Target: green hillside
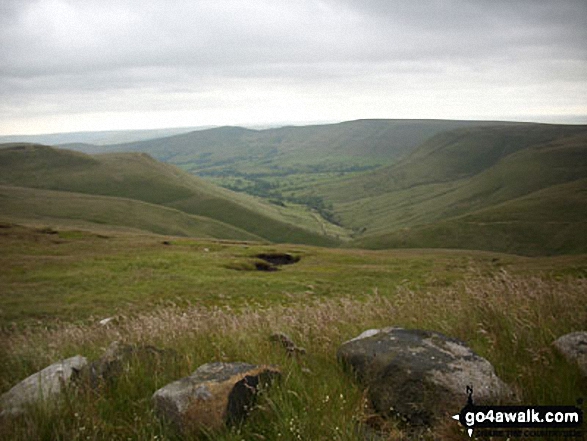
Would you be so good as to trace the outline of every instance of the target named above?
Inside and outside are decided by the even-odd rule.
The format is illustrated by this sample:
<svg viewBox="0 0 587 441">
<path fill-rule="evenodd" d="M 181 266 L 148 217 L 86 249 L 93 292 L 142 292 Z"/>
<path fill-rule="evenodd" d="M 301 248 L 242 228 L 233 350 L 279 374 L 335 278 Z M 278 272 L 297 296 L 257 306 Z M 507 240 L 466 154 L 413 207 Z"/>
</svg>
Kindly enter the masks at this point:
<svg viewBox="0 0 587 441">
<path fill-rule="evenodd" d="M 188 172 L 189 164 L 205 166 L 206 153 L 199 162 L 188 157 L 182 167 L 158 161 L 145 152 L 112 152 L 93 155 L 30 143 L 0 146 L 0 395 L 54 362 L 78 355 L 88 358 L 90 371 L 76 375 L 55 400 L 24 403 L 21 415 L 11 411 L 9 399 L 1 403 L 0 438 L 10 440 L 99 439 L 177 440 L 190 437 L 154 411 L 152 395 L 163 386 L 187 376 L 204 363 L 235 361 L 278 367 L 281 380 L 263 388 L 247 411 L 247 419 L 193 436 L 218 441 L 261 440 L 471 439 L 450 417 L 431 428 L 420 427 L 399 416 L 380 417 L 365 390 L 335 356 L 341 344 L 368 330 L 393 326 L 417 330 L 432 330 L 462 341 L 494 367 L 495 374 L 516 393 L 500 404 L 532 403 L 539 406 L 573 402 L 587 393 L 587 383 L 579 365 L 561 355 L 552 342 L 559 337 L 584 328 L 587 316 L 587 126 L 479 123 L 449 128 L 448 122 L 405 122 L 405 130 L 387 131 L 385 121 L 342 123 L 324 139 L 324 151 L 318 149 L 320 127 L 276 129 L 283 137 L 268 159 L 268 146 L 255 145 L 258 156 L 237 140 L 260 135 L 247 129 L 225 128 L 222 150 L 210 140 L 209 182 Z M 267 200 L 215 186 L 220 181 L 264 196 Z M 274 337 L 277 332 L 289 336 L 298 351 Z M 122 349 L 120 362 L 112 362 L 115 345 Z"/>
<path fill-rule="evenodd" d="M 23 142 L 36 144 L 53 145 L 61 145 L 70 143 L 81 144 L 86 144 L 89 148 L 93 149 L 98 146 L 119 143 L 133 142 L 137 141 L 171 136 L 196 130 L 199 130 L 210 127 L 186 127 L 184 128 L 150 129 L 128 130 L 93 131 L 73 132 L 32 135 L 6 135 L 0 136 L 0 143 L 6 143 Z"/>
<path fill-rule="evenodd" d="M 560 254 L 571 254 L 586 253 L 587 244 L 587 179 L 582 179 L 570 183 L 555 185 L 520 198 L 515 199 L 464 215 L 424 225 L 403 228 L 387 233 L 366 236 L 356 241 L 354 246 L 376 249 L 399 248 L 452 248 L 476 250 L 488 250 L 527 255 Z"/>
<path fill-rule="evenodd" d="M 444 132 L 431 138 L 417 148 L 408 156 L 394 165 L 382 168 L 356 178 L 333 182 L 320 188 L 321 192 L 326 193 L 329 199 L 339 203 L 380 195 L 387 192 L 403 190 L 427 184 L 442 184 L 473 176 L 495 165 L 501 160 L 518 151 L 538 147 L 553 142 L 566 143 L 573 142 L 580 148 L 583 141 L 581 135 L 587 134 L 587 126 L 570 126 L 531 124 L 512 124 L 504 126 L 475 127 Z"/>
<path fill-rule="evenodd" d="M 466 167 L 460 166 L 461 173 L 445 171 L 450 167 L 445 163 L 458 161 L 459 153 L 435 151 L 423 160 L 416 153 L 396 166 L 382 169 L 355 179 L 328 184 L 315 189 L 327 200 L 333 204 L 344 225 L 356 228 L 365 228 L 372 233 L 431 222 L 458 215 L 529 194 L 552 185 L 573 181 L 587 176 L 587 130 L 580 134 L 561 138 L 546 144 L 541 144 L 519 150 L 496 161 L 488 161 L 486 168 L 478 173 L 471 172 L 469 177 L 465 174 Z M 473 152 L 483 152 L 482 148 L 472 144 L 467 152 L 471 157 Z"/>
<path fill-rule="evenodd" d="M 335 226 L 339 223 L 333 207 L 314 191 L 314 187 L 344 177 L 355 176 L 396 162 L 407 155 L 432 136 L 458 128 L 494 126 L 499 123 L 484 121 L 412 120 L 357 120 L 342 123 L 254 130 L 237 127 L 222 127 L 137 142 L 105 146 L 81 144 L 68 144 L 64 147 L 88 153 L 111 152 L 143 152 L 161 161 L 177 165 L 186 171 L 204 178 L 208 181 L 228 189 L 260 197 L 278 206 L 291 206 L 304 207 L 306 211 L 334 236 L 343 237 L 348 234 L 342 229 Z"/>
<path fill-rule="evenodd" d="M 538 239 L 541 235 L 550 236 L 556 218 L 574 218 L 587 201 L 581 186 L 570 185 L 565 192 L 560 192 L 555 186 L 576 181 L 587 177 L 587 128 L 583 126 L 557 126 L 535 125 L 519 127 L 511 126 L 459 130 L 435 136 L 398 164 L 350 179 L 335 181 L 318 187 L 314 190 L 333 206 L 342 224 L 362 234 L 355 245 L 380 248 L 399 246 L 430 246 L 459 247 L 498 250 L 507 252 L 536 253 L 544 246 L 544 252 L 585 251 L 585 241 L 573 246 L 551 244 Z M 535 218 L 532 222 L 535 239 L 525 239 L 516 229 L 519 224 L 507 223 L 507 212 L 496 206 L 508 202 L 508 211 L 517 212 L 516 204 L 523 203 L 527 219 Z M 504 216 L 500 229 L 510 240 L 496 240 L 496 232 L 485 224 L 501 221 L 498 215 Z M 451 219 L 476 212 L 476 222 L 467 224 Z M 551 193 L 561 205 L 559 213 L 552 213 Z M 552 187 L 552 192 L 536 193 Z M 534 202 L 527 205 L 526 195 Z M 578 224 L 576 228 L 584 228 L 584 224 Z M 491 219 L 483 219 L 491 214 Z"/>
<path fill-rule="evenodd" d="M 580 181 L 587 178 L 587 126 L 465 121 L 406 121 L 364 120 L 330 125 L 258 130 L 230 127 L 206 130 L 153 140 L 100 148 L 111 150 L 136 150 L 130 153 L 114 152 L 94 156 L 46 147 L 17 145 L 0 150 L 0 184 L 127 198 L 160 205 L 189 214 L 210 218 L 269 241 L 313 244 L 322 246 L 345 245 L 373 248 L 400 247 L 459 247 L 525 254 L 587 252 L 584 241 L 573 242 L 572 230 L 584 231 L 582 206 L 587 202 Z M 508 219 L 508 213 L 525 213 L 525 219 Z M 241 192 L 228 191 L 214 184 L 221 184 Z M 156 161 L 150 155 L 181 166 Z M 551 212 L 556 201 L 560 211 Z"/>
<path fill-rule="evenodd" d="M 318 212 L 324 219 L 335 220 L 331 209 L 316 195 L 309 197 L 300 195 L 316 186 L 342 176 L 352 176 L 364 171 L 395 163 L 433 135 L 449 130 L 464 127 L 491 126 L 497 124 L 492 122 L 429 120 L 358 120 L 334 124 L 254 130 L 237 127 L 223 127 L 192 132 L 164 138 L 107 146 L 71 145 L 67 147 L 91 153 L 121 151 L 145 152 L 159 160 L 177 165 L 183 169 L 226 188 L 266 198 L 278 204 L 296 203 L 304 205 Z"/>
<path fill-rule="evenodd" d="M 263 241 L 260 237 L 209 218 L 187 214 L 178 210 L 129 199 L 84 194 L 70 192 L 7 186 L 0 186 L 0 219 L 6 223 L 49 225 L 57 227 L 109 230 L 133 230 L 167 235 L 206 238 Z"/>
<path fill-rule="evenodd" d="M 268 170 L 281 171 L 285 165 L 318 165 L 321 161 L 325 161 L 324 165 L 344 164 L 351 159 L 359 159 L 378 164 L 382 161 L 389 162 L 403 156 L 435 134 L 461 127 L 495 124 L 489 122 L 430 120 L 357 120 L 337 124 L 315 125 L 297 127 L 293 126 L 261 130 L 254 130 L 237 127 L 223 127 L 197 131 L 169 137 L 102 147 L 109 150 L 146 152 L 158 159 L 167 162 L 186 165 L 193 171 L 205 171 L 224 167 L 225 161 L 242 166 L 241 160 L 249 160 L 262 159 Z"/>
<path fill-rule="evenodd" d="M 162 205 L 181 210 L 189 214 L 207 217 L 224 223 L 271 241 L 282 242 L 301 242 L 322 245 L 330 245 L 336 243 L 321 223 L 303 212 L 268 204 L 246 195 L 238 194 L 219 188 L 173 166 L 161 163 L 144 154 L 128 153 L 107 154 L 93 156 L 39 145 L 13 144 L 0 149 L 0 184 L 126 198 Z"/>
</svg>

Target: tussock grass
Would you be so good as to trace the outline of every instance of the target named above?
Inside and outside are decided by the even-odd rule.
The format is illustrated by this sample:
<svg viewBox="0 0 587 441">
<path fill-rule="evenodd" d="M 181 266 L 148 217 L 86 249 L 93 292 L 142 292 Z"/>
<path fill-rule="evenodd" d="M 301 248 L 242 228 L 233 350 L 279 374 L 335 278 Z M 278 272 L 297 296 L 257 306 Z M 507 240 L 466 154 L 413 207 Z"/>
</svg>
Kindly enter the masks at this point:
<svg viewBox="0 0 587 441">
<path fill-rule="evenodd" d="M 64 401 L 51 408 L 37 408 L 25 419 L 3 422 L 0 428 L 8 439 L 176 439 L 177 435 L 153 415 L 150 398 L 154 391 L 168 382 L 189 374 L 201 364 L 212 361 L 240 361 L 280 365 L 283 372 L 282 382 L 261 395 L 253 414 L 243 425 L 210 435 L 210 439 L 231 440 L 318 439 L 361 440 L 360 429 L 379 422 L 371 413 L 362 392 L 336 361 L 335 353 L 341 343 L 368 328 L 395 326 L 436 330 L 465 341 L 477 352 L 492 362 L 498 374 L 516 390 L 519 402 L 530 404 L 572 404 L 587 391 L 587 384 L 576 369 L 553 351 L 552 340 L 565 333 L 583 329 L 587 320 L 587 309 L 584 299 L 587 292 L 587 280 L 568 277 L 517 276 L 503 271 L 493 276 L 474 275 L 452 286 L 417 290 L 400 286 L 393 295 L 381 295 L 376 290 L 360 300 L 350 297 L 315 299 L 293 306 L 251 304 L 236 311 L 227 306 L 181 308 L 173 304 L 147 313 L 121 315 L 109 325 L 66 324 L 43 331 L 31 328 L 5 335 L 1 351 L 2 367 L 0 389 L 4 391 L 24 377 L 58 359 L 80 353 L 94 359 L 113 340 L 154 345 L 176 350 L 180 357 L 167 364 L 148 366 L 133 362 L 118 381 L 97 392 L 83 389 L 71 392 Z M 307 355 L 291 358 L 267 338 L 274 331 L 287 332 L 297 344 L 307 349 Z M 437 433 L 426 434 L 431 438 L 465 439 L 458 426 L 449 422 Z M 390 439 L 409 439 L 410 434 L 394 421 L 384 423 Z"/>
</svg>

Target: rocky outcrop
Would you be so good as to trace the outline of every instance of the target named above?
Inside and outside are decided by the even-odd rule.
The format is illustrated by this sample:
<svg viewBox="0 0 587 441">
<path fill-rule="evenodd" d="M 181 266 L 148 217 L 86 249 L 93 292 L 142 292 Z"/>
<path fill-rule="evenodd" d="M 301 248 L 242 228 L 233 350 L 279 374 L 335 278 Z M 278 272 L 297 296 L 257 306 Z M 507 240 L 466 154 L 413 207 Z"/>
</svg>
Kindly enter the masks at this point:
<svg viewBox="0 0 587 441">
<path fill-rule="evenodd" d="M 200 366 L 192 375 L 171 383 L 156 391 L 152 397 L 156 412 L 160 417 L 170 422 L 182 433 L 195 433 L 203 431 L 207 432 L 216 430 L 226 425 L 241 421 L 252 407 L 256 395 L 261 388 L 269 385 L 275 378 L 280 376 L 280 371 L 275 367 L 263 365 L 259 366 L 243 363 L 226 363 L 216 362 Z"/>
<path fill-rule="evenodd" d="M 0 407 L 2 416 L 23 414 L 27 406 L 43 400 L 49 400 L 57 398 L 64 390 L 77 376 L 80 370 L 88 363 L 86 358 L 79 355 L 55 363 L 28 377 L 16 385 L 0 397 Z"/>
<path fill-rule="evenodd" d="M 435 332 L 397 328 L 387 328 L 366 331 L 357 337 L 343 344 L 339 349 L 337 355 L 340 361 L 353 370 L 360 382 L 366 386 L 368 397 L 374 409 L 383 416 L 398 416 L 413 426 L 431 426 L 440 418 L 458 413 L 467 401 L 466 385 L 473 386 L 475 403 L 485 403 L 496 404 L 511 397 L 511 390 L 496 375 L 493 367 L 487 360 L 477 355 L 462 342 Z"/>
<path fill-rule="evenodd" d="M 554 347 L 571 363 L 576 363 L 584 376 L 587 377 L 587 332 L 583 331 L 571 333 L 562 336 L 553 342 Z"/>
</svg>

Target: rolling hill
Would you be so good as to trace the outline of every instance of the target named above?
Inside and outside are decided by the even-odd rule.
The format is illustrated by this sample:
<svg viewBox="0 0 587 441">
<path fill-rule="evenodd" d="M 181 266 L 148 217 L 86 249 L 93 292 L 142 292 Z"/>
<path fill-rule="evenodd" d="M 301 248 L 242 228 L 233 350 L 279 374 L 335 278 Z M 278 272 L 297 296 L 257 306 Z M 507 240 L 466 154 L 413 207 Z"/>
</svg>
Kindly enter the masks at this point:
<svg viewBox="0 0 587 441">
<path fill-rule="evenodd" d="M 579 254 L 587 252 L 587 178 L 549 187 L 518 198 L 464 215 L 450 218 L 427 224 L 393 230 L 391 232 L 365 236 L 356 240 L 354 246 L 375 249 L 402 248 L 451 248 L 477 250 L 489 250 L 524 255 L 563 254 Z"/>
<path fill-rule="evenodd" d="M 190 215 L 202 216 L 231 226 L 230 236 L 234 235 L 234 229 L 244 230 L 250 235 L 277 242 L 300 242 L 321 245 L 332 245 L 336 243 L 335 239 L 323 233 L 320 223 L 315 221 L 314 229 L 300 227 L 305 224 L 285 208 L 268 204 L 249 196 L 219 188 L 173 166 L 159 162 L 145 154 L 129 153 L 106 154 L 94 156 L 40 145 L 10 144 L 0 149 L 0 184 L 5 185 L 131 199 L 178 210 Z"/>
<path fill-rule="evenodd" d="M 337 171 L 344 165 L 361 163 L 375 165 L 392 162 L 410 152 L 433 135 L 453 129 L 464 127 L 496 124 L 492 122 L 432 120 L 357 120 L 333 124 L 285 127 L 259 130 L 255 130 L 238 127 L 222 127 L 195 131 L 168 137 L 135 142 L 100 146 L 100 152 L 122 151 L 147 153 L 160 161 L 172 163 L 197 174 L 224 169 L 225 165 L 234 164 L 241 168 L 247 160 L 252 168 L 265 168 L 266 173 L 283 171 L 287 166 L 306 167 L 310 170 L 312 166 Z"/>
<path fill-rule="evenodd" d="M 211 182 L 229 189 L 261 197 L 278 205 L 292 204 L 305 206 L 310 215 L 322 217 L 324 225 L 333 228 L 332 224 L 337 224 L 337 216 L 329 203 L 312 189 L 317 186 L 339 178 L 359 175 L 396 162 L 409 154 L 432 136 L 459 128 L 494 126 L 499 123 L 483 121 L 410 120 L 358 120 L 334 124 L 254 130 L 237 127 L 223 127 L 192 132 L 158 139 L 106 146 L 72 144 L 65 147 L 91 153 L 129 151 L 146 153 L 159 160 L 176 165 Z M 339 229 L 334 234 L 344 236 L 344 232 Z"/>
<path fill-rule="evenodd" d="M 260 237 L 226 224 L 201 216 L 190 215 L 178 210 L 130 199 L 92 195 L 79 193 L 0 185 L 0 218 L 5 222 L 64 228 L 99 229 L 121 231 L 150 232 L 164 235 L 249 241 L 264 241 Z"/>
<path fill-rule="evenodd" d="M 439 247 L 481 249 L 524 254 L 587 253 L 586 228 L 587 126 L 466 121 L 362 120 L 330 125 L 254 130 L 231 126 L 127 144 L 85 147 L 111 153 L 92 155 L 47 147 L 18 145 L 0 150 L 0 184 L 130 199 L 213 220 L 250 235 L 271 241 L 333 246 L 340 245 L 373 248 L 406 247 Z M 150 155 L 182 167 L 156 161 Z M 234 193 L 215 184 L 241 190 Z"/>
<path fill-rule="evenodd" d="M 401 246 L 412 247 L 429 246 L 474 248 L 523 253 L 582 251 L 587 251 L 586 241 L 577 241 L 585 231 L 587 200 L 582 179 L 587 178 L 587 126 L 524 125 L 460 129 L 435 136 L 397 164 L 349 179 L 327 183 L 314 190 L 332 204 L 343 225 L 363 233 L 355 245 L 377 248 Z M 548 241 L 554 234 L 562 237 L 559 245 Z M 523 219 L 510 219 L 510 213 L 524 213 Z M 556 225 L 564 225 L 565 232 L 552 233 Z"/>
</svg>

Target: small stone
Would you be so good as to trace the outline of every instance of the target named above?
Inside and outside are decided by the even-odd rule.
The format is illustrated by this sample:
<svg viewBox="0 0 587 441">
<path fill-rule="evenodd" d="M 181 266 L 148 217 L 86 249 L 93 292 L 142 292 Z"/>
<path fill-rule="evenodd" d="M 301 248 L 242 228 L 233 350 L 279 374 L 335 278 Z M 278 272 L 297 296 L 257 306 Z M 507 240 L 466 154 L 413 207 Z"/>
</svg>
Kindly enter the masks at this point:
<svg viewBox="0 0 587 441">
<path fill-rule="evenodd" d="M 270 341 L 278 343 L 285 349 L 290 356 L 301 355 L 307 354 L 305 348 L 299 347 L 294 343 L 290 336 L 284 333 L 278 332 L 273 334 L 269 337 Z"/>
<path fill-rule="evenodd" d="M 100 325 L 105 326 L 107 325 L 115 319 L 115 317 L 109 317 L 104 319 L 103 319 L 99 321 L 99 323 Z"/>
<path fill-rule="evenodd" d="M 576 363 L 584 376 L 587 377 L 587 332 L 585 331 L 576 332 L 567 334 L 562 336 L 553 342 L 554 347 L 571 363 Z"/>
</svg>

